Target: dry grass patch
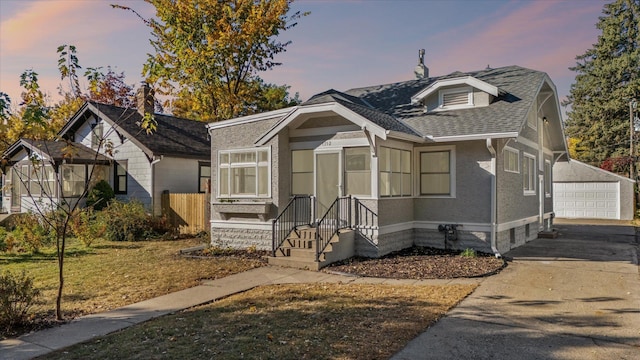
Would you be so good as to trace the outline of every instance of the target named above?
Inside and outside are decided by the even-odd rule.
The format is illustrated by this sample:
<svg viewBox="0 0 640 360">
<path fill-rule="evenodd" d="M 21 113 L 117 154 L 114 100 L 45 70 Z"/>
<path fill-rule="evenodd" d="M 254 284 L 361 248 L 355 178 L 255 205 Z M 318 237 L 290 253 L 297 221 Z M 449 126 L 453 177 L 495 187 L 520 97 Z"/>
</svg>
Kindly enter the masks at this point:
<svg viewBox="0 0 640 360">
<path fill-rule="evenodd" d="M 156 358 L 195 359 L 387 359 L 474 290 L 477 285 L 413 286 L 337 284 L 302 284 L 265 286 L 187 311 L 153 320 L 108 336 L 68 348 L 63 351 L 47 355 L 42 359 L 84 359 L 88 358 L 111 359 L 152 359 Z"/>
<path fill-rule="evenodd" d="M 225 256 L 202 259 L 186 258 L 179 255 L 179 250 L 185 248 L 201 244 L 202 240 L 194 239 L 167 241 L 116 242 L 98 241 L 90 248 L 86 248 L 72 239 L 69 244 L 65 265 L 65 281 L 63 303 L 63 313 L 69 318 L 86 314 L 102 312 L 198 285 L 202 279 L 217 279 L 264 265 L 262 261 L 230 256 Z M 34 327 L 41 327 L 53 321 L 53 313 L 58 282 L 58 270 L 54 250 L 44 250 L 42 254 L 30 255 L 0 255 L 0 267 L 17 273 L 23 269 L 34 279 L 35 286 L 43 291 L 35 308 Z M 15 335 L 16 331 L 8 334 L 0 334 L 0 338 L 7 335 Z M 19 332 L 29 329 L 13 329 Z"/>
</svg>

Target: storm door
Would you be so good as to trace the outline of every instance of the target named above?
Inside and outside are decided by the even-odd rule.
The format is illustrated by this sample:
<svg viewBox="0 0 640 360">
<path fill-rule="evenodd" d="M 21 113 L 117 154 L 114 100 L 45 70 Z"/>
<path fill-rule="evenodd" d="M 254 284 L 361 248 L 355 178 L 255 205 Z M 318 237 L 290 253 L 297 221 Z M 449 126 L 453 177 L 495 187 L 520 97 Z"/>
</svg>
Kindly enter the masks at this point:
<svg viewBox="0 0 640 360">
<path fill-rule="evenodd" d="M 316 153 L 316 187 L 317 209 L 316 213 L 318 218 L 322 218 L 333 202 L 341 193 L 340 152 L 331 152 L 329 153 Z"/>
</svg>

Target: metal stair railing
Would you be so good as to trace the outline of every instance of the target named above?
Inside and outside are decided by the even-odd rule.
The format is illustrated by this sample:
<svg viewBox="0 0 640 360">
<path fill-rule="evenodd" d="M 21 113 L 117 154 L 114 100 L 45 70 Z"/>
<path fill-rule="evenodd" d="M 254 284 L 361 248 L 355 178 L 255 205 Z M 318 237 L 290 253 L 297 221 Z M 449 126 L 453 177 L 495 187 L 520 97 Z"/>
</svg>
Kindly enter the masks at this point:
<svg viewBox="0 0 640 360">
<path fill-rule="evenodd" d="M 292 231 L 296 231 L 297 226 L 307 225 L 311 226 L 313 215 L 312 210 L 314 207 L 314 196 L 294 196 L 289 202 L 284 209 L 272 222 L 272 256 L 276 257 L 276 252 L 282 245 Z"/>
<path fill-rule="evenodd" d="M 346 228 L 351 228 L 351 196 L 337 197 L 317 224 L 316 237 L 316 262 L 319 262 L 320 256 L 323 253 L 333 237 L 340 230 Z"/>
<path fill-rule="evenodd" d="M 354 209 L 355 213 L 354 224 L 354 229 L 365 239 L 372 244 L 376 245 L 373 240 L 373 236 L 374 230 L 378 230 L 378 215 L 373 211 L 365 205 L 361 203 L 359 199 L 355 198 L 355 204 Z"/>
</svg>

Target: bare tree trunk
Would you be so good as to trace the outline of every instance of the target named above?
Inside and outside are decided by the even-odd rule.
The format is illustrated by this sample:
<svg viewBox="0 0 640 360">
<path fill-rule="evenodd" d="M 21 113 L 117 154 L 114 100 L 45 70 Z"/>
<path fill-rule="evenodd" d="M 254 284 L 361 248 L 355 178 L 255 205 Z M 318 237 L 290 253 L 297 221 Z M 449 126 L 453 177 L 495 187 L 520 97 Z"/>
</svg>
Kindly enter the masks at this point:
<svg viewBox="0 0 640 360">
<path fill-rule="evenodd" d="M 57 253 L 59 274 L 59 283 L 57 295 L 56 300 L 56 320 L 60 321 L 64 320 L 61 308 L 63 290 L 64 282 L 64 258 L 66 239 L 66 230 L 68 222 L 68 214 L 67 219 L 64 224 L 60 235 L 58 235 L 57 249 Z"/>
</svg>

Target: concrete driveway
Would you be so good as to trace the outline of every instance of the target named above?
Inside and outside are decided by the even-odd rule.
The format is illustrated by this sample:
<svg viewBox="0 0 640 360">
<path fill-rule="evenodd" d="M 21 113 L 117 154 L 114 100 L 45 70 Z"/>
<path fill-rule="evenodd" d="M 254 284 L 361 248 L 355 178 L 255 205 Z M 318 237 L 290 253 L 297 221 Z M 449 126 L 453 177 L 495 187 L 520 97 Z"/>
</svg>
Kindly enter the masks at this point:
<svg viewBox="0 0 640 360">
<path fill-rule="evenodd" d="M 556 239 L 537 239 L 503 255 L 514 260 L 500 274 L 486 279 L 475 292 L 435 325 L 419 336 L 393 357 L 394 360 L 427 359 L 640 359 L 640 277 L 638 265 L 638 242 L 634 228 L 629 226 L 556 225 L 561 235 Z"/>
</svg>

